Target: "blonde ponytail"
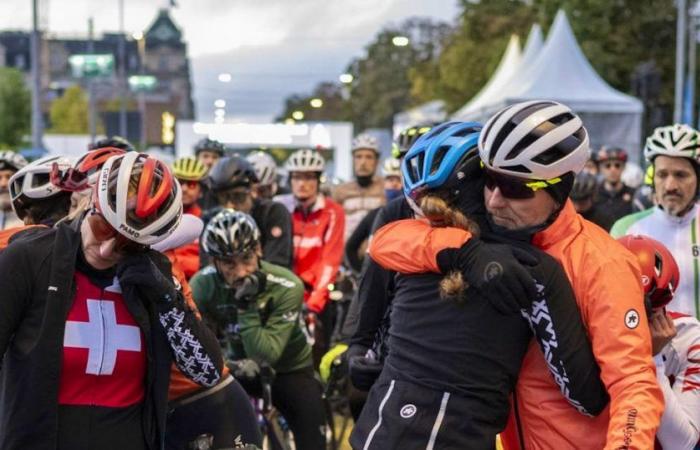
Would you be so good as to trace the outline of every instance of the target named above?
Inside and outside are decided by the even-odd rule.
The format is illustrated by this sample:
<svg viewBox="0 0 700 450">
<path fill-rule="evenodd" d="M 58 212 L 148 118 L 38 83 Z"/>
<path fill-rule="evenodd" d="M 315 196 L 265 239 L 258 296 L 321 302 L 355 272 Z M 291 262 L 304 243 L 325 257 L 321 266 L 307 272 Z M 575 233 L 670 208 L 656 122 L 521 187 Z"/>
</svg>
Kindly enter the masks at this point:
<svg viewBox="0 0 700 450">
<path fill-rule="evenodd" d="M 420 199 L 420 209 L 433 227 L 450 227 L 462 229 L 470 232 L 476 238 L 479 234 L 479 229 L 477 224 L 469 219 L 460 211 L 449 206 L 445 200 L 439 197 L 430 195 L 427 195 Z M 464 294 L 468 286 L 460 271 L 455 271 L 446 275 L 440 282 L 440 294 L 442 299 L 450 299 L 462 303 Z"/>
</svg>

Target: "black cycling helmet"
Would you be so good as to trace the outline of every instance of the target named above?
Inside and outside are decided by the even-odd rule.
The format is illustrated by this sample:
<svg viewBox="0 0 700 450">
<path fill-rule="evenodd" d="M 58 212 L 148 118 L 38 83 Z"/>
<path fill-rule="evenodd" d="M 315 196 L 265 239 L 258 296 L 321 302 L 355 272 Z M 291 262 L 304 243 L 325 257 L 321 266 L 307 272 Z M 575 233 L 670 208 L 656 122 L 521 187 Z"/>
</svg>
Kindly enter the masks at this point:
<svg viewBox="0 0 700 450">
<path fill-rule="evenodd" d="M 417 125 L 405 129 L 400 133 L 396 140 L 395 145 L 392 149 L 392 156 L 395 158 L 400 159 L 404 157 L 414 143 L 423 135 L 432 129 L 437 124 L 432 123 L 430 124 Z"/>
<path fill-rule="evenodd" d="M 581 201 L 593 197 L 597 189 L 597 177 L 591 173 L 585 172 L 581 172 L 576 175 L 572 189 L 569 196 L 574 201 Z"/>
<path fill-rule="evenodd" d="M 218 141 L 207 138 L 204 138 L 196 144 L 194 149 L 197 156 L 203 151 L 207 151 L 217 153 L 221 157 L 223 157 L 225 152 L 225 148 L 223 144 Z"/>
<path fill-rule="evenodd" d="M 135 151 L 134 146 L 126 139 L 120 136 L 114 136 L 97 141 L 88 145 L 88 150 L 94 150 L 102 148 L 109 147 L 121 149 L 127 151 Z"/>
<path fill-rule="evenodd" d="M 217 191 L 243 186 L 248 187 L 253 183 L 258 181 L 254 168 L 251 163 L 241 156 L 236 155 L 228 157 L 225 157 L 218 160 L 209 172 L 208 185 L 212 190 Z"/>
<path fill-rule="evenodd" d="M 223 209 L 212 218 L 204 229 L 201 239 L 202 248 L 207 255 L 217 258 L 229 259 L 254 251 L 260 243 L 260 232 L 255 222 L 252 217 L 244 213 L 230 209 Z"/>
</svg>

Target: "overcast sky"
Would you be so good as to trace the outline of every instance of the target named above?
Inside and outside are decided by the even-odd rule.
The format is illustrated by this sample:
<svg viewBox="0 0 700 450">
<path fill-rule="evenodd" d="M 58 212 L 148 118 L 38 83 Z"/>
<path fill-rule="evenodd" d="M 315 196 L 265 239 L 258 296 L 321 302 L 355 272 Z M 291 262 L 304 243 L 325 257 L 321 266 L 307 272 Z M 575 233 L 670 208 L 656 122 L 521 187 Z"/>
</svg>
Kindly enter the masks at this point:
<svg viewBox="0 0 700 450">
<path fill-rule="evenodd" d="M 172 10 L 173 19 L 183 31 L 191 59 L 195 106 L 200 120 L 213 119 L 214 100 L 221 98 L 227 101 L 227 118 L 268 120 L 282 112 L 284 98 L 290 94 L 310 92 L 318 81 L 335 80 L 352 58 L 363 54 L 363 49 L 383 26 L 392 23 L 397 24 L 411 16 L 426 16 L 452 23 L 458 11 L 457 0 L 177 0 L 178 6 Z M 50 32 L 62 35 L 87 35 L 87 18 L 93 15 L 97 32 L 119 30 L 118 0 L 39 0 L 42 26 Z M 131 33 L 146 29 L 155 17 L 158 9 L 168 5 L 168 0 L 125 0 L 125 30 Z M 0 0 L 0 30 L 29 28 L 31 24 L 31 0 Z M 233 77 L 231 83 L 220 83 L 216 77 L 222 72 L 230 72 Z"/>
</svg>

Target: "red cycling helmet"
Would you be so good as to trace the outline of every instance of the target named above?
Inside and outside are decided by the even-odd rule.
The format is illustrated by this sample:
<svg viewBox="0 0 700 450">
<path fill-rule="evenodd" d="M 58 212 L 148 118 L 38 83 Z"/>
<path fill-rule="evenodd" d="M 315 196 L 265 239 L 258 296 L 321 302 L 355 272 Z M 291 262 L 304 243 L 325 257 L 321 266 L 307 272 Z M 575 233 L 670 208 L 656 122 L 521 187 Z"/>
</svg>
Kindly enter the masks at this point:
<svg viewBox="0 0 700 450">
<path fill-rule="evenodd" d="M 617 147 L 611 147 L 603 146 L 598 152 L 596 156 L 597 163 L 603 163 L 609 161 L 620 161 L 626 163 L 628 159 L 628 154 L 624 149 Z"/>
<path fill-rule="evenodd" d="M 180 220 L 183 208 L 181 187 L 172 174 L 167 164 L 149 155 L 135 152 L 129 152 L 124 154 L 113 156 L 105 162 L 99 174 L 96 186 L 97 196 L 96 207 L 110 225 L 121 234 L 131 240 L 143 245 L 152 245 L 164 239 L 174 231 Z"/>
<path fill-rule="evenodd" d="M 642 283 L 646 298 L 653 309 L 665 307 L 673 298 L 679 283 L 679 269 L 676 261 L 668 249 L 660 242 L 647 236 L 635 235 L 626 235 L 617 240 L 636 256 L 640 264 L 642 276 Z"/>
<path fill-rule="evenodd" d="M 89 151 L 80 157 L 70 169 L 62 171 L 55 167 L 51 173 L 51 183 L 63 190 L 73 192 L 85 190 L 95 185 L 101 168 L 106 161 L 113 156 L 122 155 L 127 152 L 122 149 L 114 147 L 103 147 Z"/>
</svg>

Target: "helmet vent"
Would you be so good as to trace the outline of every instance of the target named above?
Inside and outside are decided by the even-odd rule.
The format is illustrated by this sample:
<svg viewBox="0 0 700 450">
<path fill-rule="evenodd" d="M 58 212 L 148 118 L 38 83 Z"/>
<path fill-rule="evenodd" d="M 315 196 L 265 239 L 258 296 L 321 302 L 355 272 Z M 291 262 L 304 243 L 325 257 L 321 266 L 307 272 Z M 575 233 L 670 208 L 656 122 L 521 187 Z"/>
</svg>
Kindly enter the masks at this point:
<svg viewBox="0 0 700 450">
<path fill-rule="evenodd" d="M 450 145 L 443 145 L 438 148 L 434 157 L 432 163 L 430 171 L 430 175 L 434 175 L 439 169 L 441 164 L 451 147 Z"/>
</svg>

